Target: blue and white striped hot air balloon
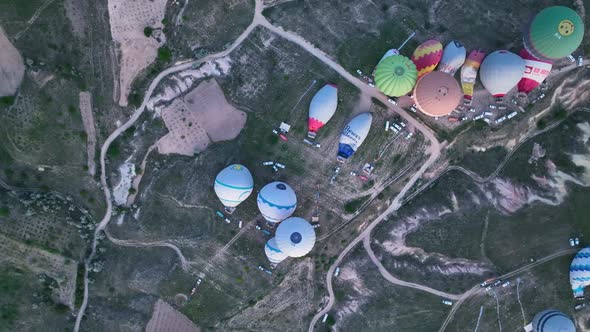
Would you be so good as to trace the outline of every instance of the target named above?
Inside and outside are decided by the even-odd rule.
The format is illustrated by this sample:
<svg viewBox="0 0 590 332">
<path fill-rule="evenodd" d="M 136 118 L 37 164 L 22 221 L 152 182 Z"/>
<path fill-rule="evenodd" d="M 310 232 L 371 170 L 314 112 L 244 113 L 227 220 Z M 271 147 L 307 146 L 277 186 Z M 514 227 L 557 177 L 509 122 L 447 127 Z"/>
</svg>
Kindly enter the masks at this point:
<svg viewBox="0 0 590 332">
<path fill-rule="evenodd" d="M 267 221 L 275 223 L 279 222 L 291 216 L 295 210 L 297 205 L 297 199 L 294 191 L 288 184 L 281 182 L 272 182 L 262 188 L 258 195 L 257 202 L 260 212 Z"/>
<path fill-rule="evenodd" d="M 281 262 L 288 257 L 288 256 L 279 249 L 276 242 L 276 240 L 274 237 L 267 241 L 267 242 L 265 246 L 265 253 L 268 260 L 273 264 L 277 264 Z"/>
<path fill-rule="evenodd" d="M 309 222 L 302 218 L 296 217 L 290 217 L 292 218 L 285 219 L 278 227 L 275 234 L 276 243 L 279 249 L 285 254 L 290 257 L 301 257 L 306 255 L 313 249 L 316 239 L 315 231 Z"/>
<path fill-rule="evenodd" d="M 245 166 L 238 164 L 233 164 L 223 169 L 216 177 L 214 185 L 214 190 L 217 196 L 226 208 L 233 209 L 249 197 L 253 190 L 254 183 L 253 178 L 249 170 Z"/>
<path fill-rule="evenodd" d="M 587 247 L 580 250 L 575 256 L 570 266 L 570 280 L 571 286 L 575 296 L 583 296 L 584 288 L 590 284 L 590 247 Z"/>
</svg>

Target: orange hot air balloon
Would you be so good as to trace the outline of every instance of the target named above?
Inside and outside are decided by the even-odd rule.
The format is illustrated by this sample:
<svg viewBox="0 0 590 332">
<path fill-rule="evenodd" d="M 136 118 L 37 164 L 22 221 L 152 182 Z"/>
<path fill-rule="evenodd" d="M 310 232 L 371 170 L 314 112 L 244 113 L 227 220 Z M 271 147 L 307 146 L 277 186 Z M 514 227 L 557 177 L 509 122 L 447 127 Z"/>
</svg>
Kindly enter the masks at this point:
<svg viewBox="0 0 590 332">
<path fill-rule="evenodd" d="M 417 67 L 418 73 L 418 78 L 434 70 L 441 60 L 443 53 L 443 47 L 442 43 L 436 40 L 432 39 L 425 42 L 418 46 L 412 55 L 411 59 Z"/>
</svg>

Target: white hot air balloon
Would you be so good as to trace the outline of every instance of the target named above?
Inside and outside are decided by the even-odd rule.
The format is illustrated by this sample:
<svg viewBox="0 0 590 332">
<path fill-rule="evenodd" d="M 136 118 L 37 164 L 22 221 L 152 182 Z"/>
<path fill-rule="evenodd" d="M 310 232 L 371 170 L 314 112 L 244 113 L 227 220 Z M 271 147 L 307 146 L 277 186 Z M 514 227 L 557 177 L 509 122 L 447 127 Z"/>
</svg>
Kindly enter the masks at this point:
<svg viewBox="0 0 590 332">
<path fill-rule="evenodd" d="M 277 223 L 291 216 L 295 210 L 297 205 L 297 200 L 295 192 L 288 184 L 281 182 L 272 182 L 262 188 L 258 195 L 257 202 L 259 210 L 265 219 L 270 222 Z"/>
<path fill-rule="evenodd" d="M 466 50 L 464 46 L 460 43 L 456 41 L 451 41 L 444 49 L 442 58 L 438 66 L 438 71 L 440 71 L 448 73 L 452 76 L 454 76 L 458 69 L 464 64 L 466 57 Z"/>
<path fill-rule="evenodd" d="M 499 99 L 502 99 L 506 93 L 516 86 L 523 76 L 525 71 L 525 62 L 521 57 L 511 52 L 504 50 L 500 50 L 492 53 L 485 58 L 482 63 L 480 69 L 480 79 L 485 88 L 495 97 Z"/>
<path fill-rule="evenodd" d="M 305 220 L 305 219 L 297 217 L 290 217 L 292 218 L 285 219 L 278 227 L 275 234 L 276 243 L 279 249 L 289 257 L 301 257 L 306 255 L 313 249 L 316 239 L 316 235 L 314 230 L 310 223 Z"/>
<path fill-rule="evenodd" d="M 281 262 L 288 257 L 288 256 L 279 249 L 276 243 L 276 239 L 274 237 L 272 238 L 266 242 L 265 249 L 265 253 L 268 260 L 273 264 L 277 264 Z"/>
<path fill-rule="evenodd" d="M 217 196 L 225 207 L 227 212 L 229 213 L 233 212 L 238 205 L 249 197 L 253 189 L 254 184 L 252 176 L 249 170 L 245 166 L 238 164 L 233 164 L 223 169 L 216 177 L 214 185 L 214 190 Z"/>
<path fill-rule="evenodd" d="M 338 99 L 337 94 L 338 90 L 336 85 L 332 84 L 327 84 L 315 94 L 310 103 L 309 109 L 308 130 L 308 137 L 315 138 L 319 129 L 323 127 L 333 116 L 337 108 Z"/>
<path fill-rule="evenodd" d="M 343 162 L 354 154 L 366 138 L 370 130 L 372 121 L 372 114 L 367 112 L 359 114 L 352 119 L 345 127 L 342 132 L 339 141 L 338 155 L 337 156 L 338 161 Z"/>
</svg>

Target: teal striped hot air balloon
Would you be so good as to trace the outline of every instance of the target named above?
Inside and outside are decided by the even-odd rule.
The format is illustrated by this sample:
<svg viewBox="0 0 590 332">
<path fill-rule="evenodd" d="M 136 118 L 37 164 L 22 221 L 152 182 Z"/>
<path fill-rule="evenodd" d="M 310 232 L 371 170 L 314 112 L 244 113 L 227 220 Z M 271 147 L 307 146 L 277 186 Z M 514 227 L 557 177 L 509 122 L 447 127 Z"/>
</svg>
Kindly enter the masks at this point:
<svg viewBox="0 0 590 332">
<path fill-rule="evenodd" d="M 378 89 L 385 94 L 389 96 L 397 97 L 408 94 L 412 90 L 416 83 L 418 74 L 415 64 L 407 57 L 400 55 L 392 55 L 382 60 L 378 65 L 375 72 L 375 82 Z"/>
</svg>

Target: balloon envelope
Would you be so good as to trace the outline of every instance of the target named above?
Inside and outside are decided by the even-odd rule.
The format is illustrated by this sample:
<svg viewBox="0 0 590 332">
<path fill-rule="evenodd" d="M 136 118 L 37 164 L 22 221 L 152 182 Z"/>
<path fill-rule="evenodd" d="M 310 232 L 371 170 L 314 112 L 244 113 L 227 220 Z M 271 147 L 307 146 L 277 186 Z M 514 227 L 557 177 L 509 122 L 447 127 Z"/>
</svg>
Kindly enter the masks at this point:
<svg viewBox="0 0 590 332">
<path fill-rule="evenodd" d="M 276 264 L 280 263 L 282 261 L 288 257 L 287 255 L 278 248 L 275 237 L 272 238 L 266 242 L 265 247 L 265 253 L 267 258 L 271 263 Z"/>
<path fill-rule="evenodd" d="M 276 243 L 279 249 L 289 257 L 302 257 L 312 250 L 316 240 L 316 235 L 314 230 L 310 223 L 305 220 L 305 219 L 297 217 L 291 217 L 280 223 L 275 233 Z"/>
<path fill-rule="evenodd" d="M 468 101 L 472 99 L 473 95 L 474 86 L 476 81 L 478 70 L 480 67 L 481 63 L 485 57 L 485 51 L 478 49 L 471 51 L 468 56 L 464 64 L 461 68 L 461 83 L 464 96 L 464 99 Z"/>
<path fill-rule="evenodd" d="M 378 89 L 386 95 L 397 97 L 408 94 L 413 88 L 417 79 L 417 71 L 416 67 L 412 61 L 406 57 L 399 55 L 392 55 L 379 63 L 375 72 L 375 82 Z"/>
<path fill-rule="evenodd" d="M 454 76 L 458 69 L 464 64 L 466 57 L 466 50 L 464 46 L 460 43 L 456 41 L 451 41 L 444 49 L 442 58 L 438 66 L 438 71 L 440 71 L 448 73 L 452 76 Z"/>
<path fill-rule="evenodd" d="M 433 39 L 434 40 L 429 40 L 423 43 L 417 47 L 412 56 L 411 59 L 415 64 L 418 71 L 418 78 L 434 70 L 440 61 L 442 57 L 443 52 L 443 48 L 442 44 L 438 41 Z"/>
<path fill-rule="evenodd" d="M 577 49 L 580 45 L 584 36 L 584 23 L 578 14 L 570 8 L 562 6 L 553 6 L 544 9 L 534 17 L 525 33 L 523 39 L 524 45 L 528 52 L 539 59 L 549 61 L 560 59 L 566 57 Z"/>
<path fill-rule="evenodd" d="M 245 166 L 238 164 L 234 164 L 223 169 L 216 177 L 214 185 L 214 190 L 217 196 L 225 207 L 235 207 L 248 198 L 252 192 L 254 183 L 251 173 Z"/>
<path fill-rule="evenodd" d="M 361 113 L 353 118 L 345 127 L 342 132 L 339 140 L 338 159 L 342 161 L 347 159 L 353 155 L 366 138 L 370 129 L 372 121 L 372 113 Z"/>
<path fill-rule="evenodd" d="M 291 216 L 295 210 L 297 205 L 297 199 L 294 190 L 287 184 L 283 182 L 273 182 L 264 186 L 259 193 L 257 199 L 257 204 L 260 212 L 267 221 L 275 223 L 283 220 Z"/>
<path fill-rule="evenodd" d="M 436 117 L 450 114 L 459 104 L 461 97 L 461 90 L 458 83 L 453 76 L 447 73 L 436 71 L 427 74 L 421 78 L 416 85 L 414 92 L 414 99 L 419 110 L 428 115 Z"/>
<path fill-rule="evenodd" d="M 485 88 L 495 97 L 502 97 L 513 88 L 514 88 L 523 76 L 525 67 L 524 60 L 519 56 L 511 52 L 504 50 L 500 50 L 492 53 L 483 60 L 480 70 L 480 78 Z"/>
<path fill-rule="evenodd" d="M 525 62 L 525 69 L 523 77 L 518 84 L 518 91 L 527 94 L 542 83 L 550 73 L 552 68 L 552 64 L 550 62 L 542 61 L 536 58 L 524 49 L 522 49 L 519 54 Z"/>
<path fill-rule="evenodd" d="M 338 99 L 337 98 L 337 86 L 333 84 L 327 84 L 318 91 L 311 100 L 309 108 L 308 131 L 311 133 L 315 133 L 329 121 L 334 114 L 337 108 Z"/>
<path fill-rule="evenodd" d="M 533 331 L 538 332 L 576 332 L 576 328 L 572 320 L 567 316 L 561 312 L 556 310 L 550 309 L 537 313 L 533 319 L 532 323 Z"/>
</svg>

